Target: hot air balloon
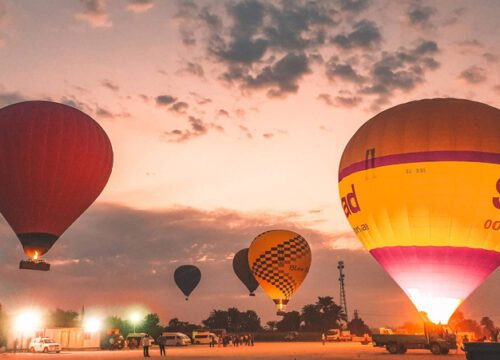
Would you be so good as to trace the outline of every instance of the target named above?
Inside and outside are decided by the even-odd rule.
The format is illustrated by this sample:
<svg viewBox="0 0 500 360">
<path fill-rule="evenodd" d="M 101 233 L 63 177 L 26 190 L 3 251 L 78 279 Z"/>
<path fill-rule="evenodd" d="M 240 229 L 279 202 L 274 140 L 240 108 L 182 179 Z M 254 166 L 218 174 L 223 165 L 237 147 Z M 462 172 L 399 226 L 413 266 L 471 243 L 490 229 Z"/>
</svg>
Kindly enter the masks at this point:
<svg viewBox="0 0 500 360">
<path fill-rule="evenodd" d="M 28 101 L 6 106 L 0 110 L 0 211 L 15 232 L 21 243 L 25 253 L 33 259 L 37 259 L 48 251 L 69 226 L 91 205 L 106 185 L 112 169 L 113 155 L 110 142 L 104 130 L 89 116 L 72 107 L 48 101 Z"/>
<path fill-rule="evenodd" d="M 201 277 L 201 273 L 199 269 L 195 266 L 191 265 L 182 265 L 175 270 L 174 274 L 174 278 L 175 282 L 179 288 L 186 297 L 186 301 L 192 292 L 196 287 L 200 281 Z"/>
<path fill-rule="evenodd" d="M 240 250 L 236 253 L 233 259 L 233 269 L 236 275 L 247 288 L 250 291 L 249 296 L 255 296 L 254 291 L 258 288 L 259 284 L 253 275 L 250 269 L 248 261 L 248 248 Z"/>
<path fill-rule="evenodd" d="M 248 251 L 248 259 L 252 273 L 262 288 L 275 303 L 277 307 L 278 315 L 284 315 L 286 306 L 289 300 L 301 285 L 309 270 L 311 262 L 311 250 L 306 240 L 300 235 L 294 232 L 286 230 L 271 230 L 258 235 L 253 241 Z"/>
<path fill-rule="evenodd" d="M 500 110 L 481 103 L 458 99 L 426 99 L 396 106 L 377 115 L 364 124 L 350 140 L 343 153 L 339 171 L 339 189 L 342 207 L 352 228 L 366 248 L 407 294 L 418 310 L 425 313 L 432 322 L 446 324 L 455 310 L 469 295 L 500 263 L 500 179 Z"/>
</svg>

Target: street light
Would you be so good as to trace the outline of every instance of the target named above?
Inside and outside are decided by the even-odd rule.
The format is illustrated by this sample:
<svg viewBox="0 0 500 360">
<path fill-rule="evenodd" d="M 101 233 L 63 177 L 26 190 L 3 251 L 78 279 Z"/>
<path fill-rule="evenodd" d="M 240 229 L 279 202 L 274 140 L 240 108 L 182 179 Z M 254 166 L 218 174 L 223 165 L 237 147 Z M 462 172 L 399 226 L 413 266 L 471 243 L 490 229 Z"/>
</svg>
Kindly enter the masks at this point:
<svg viewBox="0 0 500 360">
<path fill-rule="evenodd" d="M 96 317 L 92 317 L 87 319 L 86 318 L 84 325 L 85 332 L 92 333 L 98 332 L 102 327 L 102 320 Z"/>
<path fill-rule="evenodd" d="M 40 318 L 39 314 L 34 311 L 26 311 L 21 313 L 16 317 L 15 322 L 15 326 L 17 330 L 23 332 L 35 330 L 40 324 Z"/>
<path fill-rule="evenodd" d="M 137 313 L 139 312 L 135 312 L 130 315 L 130 320 L 133 325 L 134 329 L 134 334 L 136 329 L 136 325 L 141 319 L 141 314 Z"/>
<path fill-rule="evenodd" d="M 40 315 L 36 312 L 32 310 L 28 310 L 20 313 L 18 315 L 15 319 L 14 324 L 17 331 L 20 332 L 21 336 L 20 347 L 22 351 L 23 348 L 24 336 L 25 332 L 35 331 L 40 325 Z"/>
</svg>

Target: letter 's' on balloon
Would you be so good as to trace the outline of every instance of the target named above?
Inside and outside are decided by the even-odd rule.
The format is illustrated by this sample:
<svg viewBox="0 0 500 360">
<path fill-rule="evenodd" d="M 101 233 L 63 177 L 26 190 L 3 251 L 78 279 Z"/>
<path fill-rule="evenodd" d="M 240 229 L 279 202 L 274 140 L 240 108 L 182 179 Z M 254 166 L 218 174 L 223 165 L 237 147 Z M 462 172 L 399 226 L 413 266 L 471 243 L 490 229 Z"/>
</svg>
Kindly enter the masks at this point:
<svg viewBox="0 0 500 360">
<path fill-rule="evenodd" d="M 500 110 L 478 102 L 456 99 L 428 99 L 403 104 L 382 112 L 365 123 L 350 140 L 343 153 L 339 171 L 339 190 L 343 210 L 350 224 L 363 244 L 406 293 L 419 311 L 426 312 L 431 321 L 445 323 L 456 309 L 500 263 L 500 212 L 493 204 L 500 175 Z"/>
<path fill-rule="evenodd" d="M 258 235 L 253 241 L 248 252 L 248 259 L 251 270 L 255 278 L 266 293 L 275 302 L 278 311 L 278 315 L 283 315 L 287 304 L 289 300 L 301 285 L 309 270 L 311 262 L 311 250 L 306 240 L 300 235 L 292 231 L 284 230 L 271 230 Z"/>
<path fill-rule="evenodd" d="M 236 253 L 233 259 L 233 269 L 235 273 L 242 283 L 246 286 L 250 293 L 249 296 L 255 296 L 254 291 L 258 288 L 259 284 L 253 275 L 250 269 L 248 261 L 248 248 L 240 250 Z"/>
<path fill-rule="evenodd" d="M 22 244 L 25 253 L 34 259 L 46 253 L 69 226 L 91 205 L 106 185 L 112 169 L 113 155 L 111 144 L 105 132 L 91 117 L 72 107 L 48 101 L 27 101 L 0 108 L 0 211 L 12 228 Z"/>
<path fill-rule="evenodd" d="M 174 274 L 174 278 L 175 282 L 179 288 L 186 297 L 186 301 L 188 298 L 192 292 L 197 286 L 201 279 L 201 274 L 200 269 L 193 265 L 182 265 L 175 270 Z"/>
</svg>

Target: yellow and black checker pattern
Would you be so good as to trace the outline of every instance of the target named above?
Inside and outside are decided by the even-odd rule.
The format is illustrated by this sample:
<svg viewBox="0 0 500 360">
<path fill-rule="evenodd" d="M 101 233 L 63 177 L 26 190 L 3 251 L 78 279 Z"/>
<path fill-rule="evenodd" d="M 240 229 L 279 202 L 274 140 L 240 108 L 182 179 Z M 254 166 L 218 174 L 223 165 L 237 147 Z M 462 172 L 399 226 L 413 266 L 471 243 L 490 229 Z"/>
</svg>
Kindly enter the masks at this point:
<svg viewBox="0 0 500 360">
<path fill-rule="evenodd" d="M 302 236 L 291 231 L 281 230 L 272 230 L 261 234 L 254 240 L 249 250 L 249 264 L 251 264 L 251 270 L 254 276 L 269 296 L 274 300 L 288 300 L 296 291 L 306 276 L 310 266 L 311 260 L 311 251 L 307 242 Z"/>
</svg>

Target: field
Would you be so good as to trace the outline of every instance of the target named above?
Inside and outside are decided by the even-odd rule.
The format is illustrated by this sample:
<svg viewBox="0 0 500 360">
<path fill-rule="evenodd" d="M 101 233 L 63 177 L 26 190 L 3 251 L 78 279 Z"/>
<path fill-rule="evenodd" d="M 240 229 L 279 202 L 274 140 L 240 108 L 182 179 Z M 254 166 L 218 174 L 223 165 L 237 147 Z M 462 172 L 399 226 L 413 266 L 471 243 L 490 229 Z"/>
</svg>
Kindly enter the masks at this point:
<svg viewBox="0 0 500 360">
<path fill-rule="evenodd" d="M 457 355 L 454 350 L 450 355 L 434 356 L 429 351 L 417 350 L 410 350 L 404 355 L 391 355 L 385 349 L 375 348 L 370 345 L 366 346 L 355 343 L 328 343 L 324 346 L 318 342 L 303 342 L 281 343 L 256 343 L 254 347 L 241 347 L 211 348 L 207 346 L 167 347 L 167 359 L 188 359 L 192 360 L 220 358 L 227 360 L 237 359 L 242 360 L 303 360 L 326 359 L 344 360 L 351 359 L 378 360 L 406 360 L 410 359 L 421 360 L 441 359 L 458 360 L 465 360 L 465 354 L 459 350 Z M 137 359 L 142 358 L 142 351 L 134 350 L 126 350 L 124 351 L 101 351 L 73 352 L 69 351 L 58 354 L 6 354 L 0 355 L 0 359 L 15 359 L 19 360 L 40 359 L 94 360 L 103 359 Z M 150 352 L 151 358 L 160 359 L 158 348 L 153 348 Z"/>
</svg>

